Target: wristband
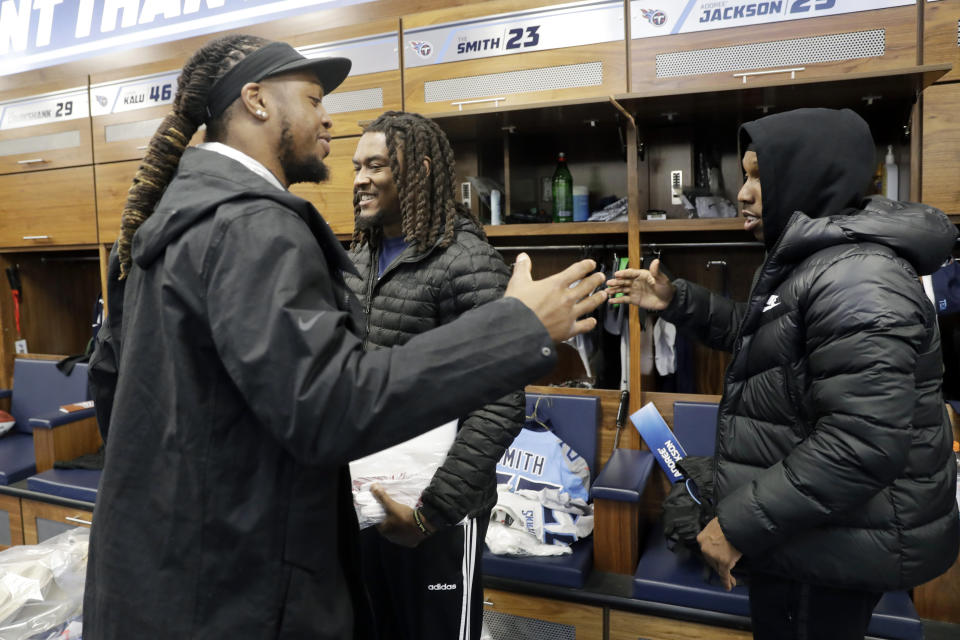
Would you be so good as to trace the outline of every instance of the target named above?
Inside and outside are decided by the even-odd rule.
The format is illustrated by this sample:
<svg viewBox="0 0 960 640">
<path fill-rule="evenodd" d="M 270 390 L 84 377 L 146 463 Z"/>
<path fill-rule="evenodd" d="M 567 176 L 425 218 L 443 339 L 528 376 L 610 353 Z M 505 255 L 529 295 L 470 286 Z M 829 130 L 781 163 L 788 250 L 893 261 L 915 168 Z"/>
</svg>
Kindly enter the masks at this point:
<svg viewBox="0 0 960 640">
<path fill-rule="evenodd" d="M 415 508 L 413 511 L 413 518 L 416 525 L 420 531 L 424 536 L 429 536 L 430 533 L 425 526 L 423 522 L 422 517 L 418 509 Z"/>
</svg>

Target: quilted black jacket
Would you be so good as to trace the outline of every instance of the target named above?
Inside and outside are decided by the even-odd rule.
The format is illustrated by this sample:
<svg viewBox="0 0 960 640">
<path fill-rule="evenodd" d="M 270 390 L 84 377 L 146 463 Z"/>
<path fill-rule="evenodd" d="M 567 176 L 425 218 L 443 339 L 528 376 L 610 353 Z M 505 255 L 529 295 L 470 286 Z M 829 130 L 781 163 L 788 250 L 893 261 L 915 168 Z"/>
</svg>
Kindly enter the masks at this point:
<svg viewBox="0 0 960 640">
<path fill-rule="evenodd" d="M 790 145 L 804 130 L 802 123 L 785 116 L 772 131 L 749 130 L 759 157 L 765 239 L 771 246 L 746 304 L 739 304 L 678 279 L 676 296 L 663 316 L 694 332 L 708 345 L 733 352 L 719 409 L 715 495 L 720 527 L 751 569 L 820 584 L 875 590 L 906 589 L 929 580 L 952 566 L 958 552 L 958 515 L 954 495 L 956 467 L 951 448 L 951 433 L 941 391 L 942 365 L 936 315 L 917 278 L 937 268 L 955 243 L 956 230 L 944 214 L 927 206 L 871 197 L 855 211 L 818 208 L 815 199 L 824 195 L 842 204 L 860 189 L 860 178 L 872 169 L 872 144 L 866 126 L 850 120 L 822 133 L 837 144 L 829 147 L 814 137 L 819 149 L 807 157 L 801 144 Z M 798 196 L 787 205 L 782 197 L 791 187 Z M 768 153 L 773 135 L 782 155 Z M 853 174 L 844 172 L 852 161 L 863 164 Z M 792 162 L 823 172 L 810 176 Z M 845 193 L 844 175 L 851 176 L 853 188 Z M 791 179 L 803 185 L 779 188 Z"/>
<path fill-rule="evenodd" d="M 501 297 L 509 279 L 509 271 L 500 255 L 479 235 L 476 226 L 466 218 L 459 218 L 454 240 L 446 249 L 437 244 L 421 254 L 414 246 L 407 247 L 378 280 L 378 251 L 368 243 L 349 252 L 360 275 L 346 274 L 347 283 L 361 301 L 367 317 L 365 346 L 370 349 L 387 348 L 403 344 L 420 333 L 450 322 L 465 312 Z M 432 523 L 441 526 L 456 524 L 466 516 L 485 515 L 496 503 L 495 467 L 503 452 L 521 429 L 524 417 L 524 393 L 519 390 L 463 416 L 456 439 L 445 460 L 422 495 L 424 516 Z"/>
</svg>

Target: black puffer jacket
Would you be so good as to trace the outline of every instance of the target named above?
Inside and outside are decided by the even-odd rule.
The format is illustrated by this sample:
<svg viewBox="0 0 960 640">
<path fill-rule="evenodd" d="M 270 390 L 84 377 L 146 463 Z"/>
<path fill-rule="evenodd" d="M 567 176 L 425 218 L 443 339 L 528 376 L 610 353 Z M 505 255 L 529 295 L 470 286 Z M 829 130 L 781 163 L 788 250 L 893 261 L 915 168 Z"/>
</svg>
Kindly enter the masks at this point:
<svg viewBox="0 0 960 640">
<path fill-rule="evenodd" d="M 792 112 L 747 130 L 758 153 L 766 240 L 770 248 L 746 305 L 737 305 L 689 282 L 677 281 L 677 294 L 664 316 L 695 332 L 712 347 L 734 351 L 726 376 L 718 423 L 716 494 L 719 525 L 752 569 L 817 583 L 875 590 L 906 589 L 935 577 L 953 564 L 958 552 L 958 513 L 954 499 L 955 463 L 950 448 L 951 434 L 941 392 L 942 362 L 935 314 L 916 277 L 936 269 L 953 246 L 957 231 L 942 213 L 926 206 L 872 198 L 858 211 L 829 209 L 857 201 L 871 169 L 873 144 L 864 122 L 848 112 L 836 117 L 817 114 L 819 137 L 805 129 L 807 113 Z"/>
<path fill-rule="evenodd" d="M 360 275 L 346 274 L 347 283 L 362 302 L 367 318 L 366 347 L 372 349 L 387 348 L 404 344 L 414 336 L 452 321 L 465 312 L 501 297 L 509 279 L 509 271 L 500 255 L 478 233 L 476 226 L 466 218 L 460 218 L 457 223 L 454 240 L 449 247 L 434 246 L 425 252 L 418 252 L 415 246 L 408 246 L 378 280 L 378 251 L 368 243 L 349 252 Z M 424 516 L 432 523 L 443 526 L 455 524 L 467 516 L 476 516 L 489 511 L 496 503 L 495 466 L 522 427 L 524 416 L 524 393 L 519 390 L 463 416 L 456 439 L 445 460 L 422 495 Z"/>
</svg>

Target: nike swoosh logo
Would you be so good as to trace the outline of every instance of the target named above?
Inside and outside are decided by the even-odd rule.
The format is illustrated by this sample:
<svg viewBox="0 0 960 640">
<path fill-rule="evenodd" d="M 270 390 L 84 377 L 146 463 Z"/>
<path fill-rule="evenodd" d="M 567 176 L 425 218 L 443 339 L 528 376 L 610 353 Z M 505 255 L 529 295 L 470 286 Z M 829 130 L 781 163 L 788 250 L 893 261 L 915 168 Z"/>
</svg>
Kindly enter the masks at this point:
<svg viewBox="0 0 960 640">
<path fill-rule="evenodd" d="M 303 331 L 307 331 L 313 327 L 320 318 L 325 312 L 321 311 L 314 316 L 310 319 L 306 321 L 302 318 L 298 318 L 298 325 L 299 329 Z"/>
</svg>

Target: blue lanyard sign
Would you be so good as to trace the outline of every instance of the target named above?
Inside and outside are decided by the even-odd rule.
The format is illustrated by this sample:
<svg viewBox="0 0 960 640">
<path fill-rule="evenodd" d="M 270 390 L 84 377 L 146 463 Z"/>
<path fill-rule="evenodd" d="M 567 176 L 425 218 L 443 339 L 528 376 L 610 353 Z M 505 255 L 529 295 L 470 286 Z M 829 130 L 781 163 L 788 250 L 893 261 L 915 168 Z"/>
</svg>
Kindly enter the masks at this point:
<svg viewBox="0 0 960 640">
<path fill-rule="evenodd" d="M 0 75 L 7 75 L 111 52 L 211 33 L 294 15 L 365 2 L 371 0 L 0 0 Z"/>
</svg>

